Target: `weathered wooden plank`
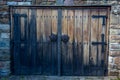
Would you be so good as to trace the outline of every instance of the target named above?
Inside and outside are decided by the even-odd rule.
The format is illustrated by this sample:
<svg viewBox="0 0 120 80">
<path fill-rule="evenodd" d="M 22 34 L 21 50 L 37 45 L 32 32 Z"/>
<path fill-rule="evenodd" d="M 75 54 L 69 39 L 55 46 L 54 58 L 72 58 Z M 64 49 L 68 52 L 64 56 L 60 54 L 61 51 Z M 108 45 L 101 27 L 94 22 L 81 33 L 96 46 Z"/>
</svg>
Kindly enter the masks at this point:
<svg viewBox="0 0 120 80">
<path fill-rule="evenodd" d="M 14 13 L 16 13 L 12 15 L 14 15 L 14 24 L 13 31 L 14 29 L 13 33 L 14 39 L 13 37 L 14 47 L 14 63 L 15 67 L 14 65 L 15 74 L 17 74 L 21 73 L 20 70 L 21 69 L 20 66 L 20 57 L 19 56 L 21 51 L 20 50 L 20 24 L 19 26 L 20 22 L 20 17 L 19 19 L 18 15 L 15 15 L 19 13 L 20 12 L 16 9 L 14 9 Z"/>
<path fill-rule="evenodd" d="M 76 75 L 78 72 L 78 60 L 79 62 L 78 57 L 78 55 L 77 52 L 78 54 L 77 49 L 77 35 L 76 37 L 77 34 L 76 29 L 78 26 L 78 20 L 76 19 L 80 19 L 78 17 L 79 12 L 76 10 L 75 9 L 74 22 L 74 36 L 73 34 L 74 38 L 73 51 L 73 74 L 71 75 Z M 76 65 L 76 66 L 75 67 L 75 65 Z"/>
<path fill-rule="evenodd" d="M 98 10 L 97 9 L 91 9 L 91 42 L 97 42 L 97 37 L 98 35 L 97 34 L 98 32 L 97 32 L 98 30 L 97 29 L 98 28 L 98 19 L 95 18 L 92 18 L 92 15 L 98 15 Z M 98 52 L 97 51 L 98 49 L 97 46 L 95 46 L 91 44 L 90 66 L 91 65 L 90 70 L 92 70 L 91 75 L 93 75 L 96 74 L 96 70 L 94 69 L 94 66 L 96 66 L 97 65 L 97 54 Z M 93 69 L 93 70 L 92 70 Z"/>
<path fill-rule="evenodd" d="M 75 26 L 74 29 L 75 27 L 74 32 L 74 42 L 75 40 L 74 47 L 73 58 L 74 62 L 72 63 L 74 63 L 73 68 L 74 71 L 73 72 L 74 75 L 79 75 L 77 74 L 81 75 L 82 73 L 82 55 L 81 48 L 82 34 L 82 26 L 79 25 L 82 25 L 82 19 L 81 18 L 82 14 L 82 10 L 75 10 L 75 18 L 74 16 L 75 20 L 75 23 L 74 21 Z"/>
<path fill-rule="evenodd" d="M 47 59 L 48 57 L 48 62 L 49 68 L 47 73 L 52 74 L 52 72 L 54 69 L 52 67 L 52 59 L 53 61 L 52 56 L 52 50 L 51 52 L 52 48 L 52 43 L 50 41 L 49 35 L 50 36 L 52 32 L 51 33 L 52 29 L 51 30 L 52 26 L 52 17 L 51 19 L 52 14 L 52 10 L 50 9 L 48 10 L 46 10 L 47 15 L 46 16 L 45 29 L 46 33 L 45 31 L 46 35 L 48 44 L 48 48 L 47 49 L 48 51 L 46 55 L 48 56 Z"/>
<path fill-rule="evenodd" d="M 88 22 L 89 18 L 88 20 L 89 16 L 88 18 L 90 12 L 88 11 L 90 10 L 85 9 L 87 10 L 83 10 L 83 17 L 82 15 L 83 19 L 83 45 L 84 43 L 83 48 L 83 57 L 84 61 L 83 59 L 84 65 L 84 70 L 85 68 L 84 72 L 86 72 L 84 74 L 88 75 L 89 65 L 89 43 L 90 35 L 90 31 L 89 20 Z"/>
<path fill-rule="evenodd" d="M 43 61 L 42 58 L 43 60 L 43 42 L 42 44 L 43 39 L 42 35 L 43 33 L 42 32 L 42 28 L 43 16 L 43 12 L 42 14 L 43 10 L 41 9 L 37 9 L 37 20 L 36 18 L 37 22 L 36 20 L 37 26 L 36 24 L 37 28 L 37 33 L 36 31 L 37 39 L 37 62 L 36 60 L 37 66 L 37 70 L 38 72 L 36 73 L 41 73 L 42 75 L 42 67 L 43 63 L 42 65 Z"/>
<path fill-rule="evenodd" d="M 87 10 L 83 10 L 83 36 L 84 50 L 84 64 L 86 67 L 89 63 L 89 30 L 88 17 L 89 11 Z M 87 61 L 87 59 L 88 59 L 88 60 Z"/>
<path fill-rule="evenodd" d="M 43 23 L 44 26 L 42 26 L 43 32 L 43 56 L 44 60 L 42 61 L 44 61 L 43 65 L 44 69 L 43 73 L 49 75 L 50 74 L 50 70 L 51 66 L 50 64 L 51 60 L 50 61 L 51 55 L 51 45 L 49 37 L 51 34 L 51 22 L 49 14 L 50 16 L 51 14 L 51 10 L 45 9 L 43 11 L 44 22 Z M 50 67 L 48 67 L 49 65 Z"/>
<path fill-rule="evenodd" d="M 51 59 L 52 57 L 52 73 L 53 75 L 57 75 L 58 70 L 57 72 L 58 68 L 57 61 L 58 63 L 57 56 L 57 40 L 56 42 L 52 42 L 52 51 L 51 55 L 52 53 Z M 57 24 L 58 16 L 58 11 L 54 9 L 53 8 L 51 17 L 52 19 L 52 25 L 51 29 L 52 27 L 51 33 L 53 33 L 53 34 L 57 35 L 57 26 L 58 22 Z"/>
<path fill-rule="evenodd" d="M 67 34 L 68 30 L 67 29 L 67 10 L 62 10 L 62 35 L 63 35 Z M 64 27 L 63 28 L 63 26 L 64 26 Z"/>
<path fill-rule="evenodd" d="M 43 13 L 41 17 L 42 17 L 41 29 L 42 33 L 42 37 L 43 41 L 42 39 L 43 49 L 43 58 L 42 62 L 43 60 L 42 66 L 43 66 L 42 70 L 42 74 L 46 74 L 47 70 L 46 72 L 47 68 L 48 64 L 47 66 L 46 56 L 48 55 L 46 55 L 47 51 L 47 45 L 45 31 L 45 17 L 46 13 L 44 12 L 47 10 L 42 9 L 42 13 Z"/>
<path fill-rule="evenodd" d="M 102 32 L 102 24 L 103 18 L 98 18 L 99 21 L 97 31 L 98 31 L 97 36 L 98 34 L 97 38 L 98 42 L 101 42 L 102 40 L 101 36 Z M 101 66 L 101 56 L 102 58 L 101 54 L 102 56 L 101 50 L 102 48 L 101 47 L 103 46 L 99 45 L 98 44 L 98 48 L 97 61 L 97 65 L 100 66 Z M 101 15 L 100 9 L 99 11 L 99 15 Z"/>
<path fill-rule="evenodd" d="M 74 17 L 73 19 L 74 15 L 74 10 L 68 10 L 68 16 L 67 17 L 68 21 L 67 19 L 68 23 L 68 26 L 67 24 L 68 28 L 68 34 L 67 35 L 69 36 L 68 47 L 68 65 L 69 75 L 72 75 L 73 67 L 73 44 L 74 40 L 73 42 L 74 29 Z"/>
<path fill-rule="evenodd" d="M 27 59 L 25 58 L 30 56 L 27 54 L 28 50 L 29 49 L 26 49 L 28 46 L 27 42 L 28 38 L 28 26 L 27 19 L 28 13 L 28 9 L 19 9 L 20 21 L 21 27 L 20 25 L 21 37 L 21 41 L 20 45 L 21 43 L 21 48 L 20 59 L 21 63 L 20 61 L 21 65 L 21 71 L 25 72 L 24 71 L 25 67 L 27 70 L 29 66 L 28 62 L 29 64 L 29 59 Z M 23 16 L 20 15 L 25 15 Z M 24 70 L 23 68 L 24 66 Z"/>
<path fill-rule="evenodd" d="M 82 69 L 79 68 L 80 71 L 79 72 L 82 76 L 84 71 L 83 67 L 84 63 L 83 65 L 83 35 L 82 37 L 83 33 L 83 25 L 82 27 L 83 23 L 82 25 L 83 21 L 82 19 L 84 19 L 82 17 L 83 13 L 83 9 L 81 9 L 80 11 L 79 9 L 79 14 L 78 19 L 79 23 L 78 21 L 78 28 L 76 28 L 77 30 L 76 29 L 77 33 L 77 45 L 78 45 L 77 49 L 78 53 L 78 57 L 79 61 L 78 62 L 78 66 L 82 67 L 80 68 Z"/>
<path fill-rule="evenodd" d="M 31 65 L 32 69 L 31 67 L 31 73 L 37 72 L 36 71 L 36 57 L 37 51 L 36 50 L 37 46 L 36 43 L 37 45 L 36 41 L 37 43 L 36 29 L 36 9 L 30 9 L 29 12 L 30 15 L 31 13 L 29 21 L 29 28 L 30 26 L 29 30 L 30 32 L 29 33 L 30 37 L 29 35 L 30 39 L 30 48 L 31 58 L 30 62 L 31 60 Z"/>
<path fill-rule="evenodd" d="M 51 15 L 52 21 L 52 33 L 57 34 L 57 23 L 58 13 L 56 9 L 53 9 L 52 12 L 52 17 Z"/>
<path fill-rule="evenodd" d="M 52 18 L 51 20 L 52 10 L 50 9 L 48 10 L 47 11 L 47 26 L 46 24 L 47 28 L 46 26 L 47 34 L 47 38 L 49 38 L 48 41 L 48 53 L 47 51 L 48 55 L 47 53 L 48 57 L 48 59 L 49 63 L 48 61 L 49 67 L 49 74 L 52 74 L 52 71 L 55 69 L 52 69 L 52 55 L 53 57 L 52 52 L 52 43 L 50 41 L 49 35 L 50 36 L 52 32 L 51 33 L 52 29 Z"/>
<path fill-rule="evenodd" d="M 103 18 L 99 18 L 98 31 L 98 41 L 101 42 L 102 41 L 101 34 L 104 34 L 106 39 L 106 35 L 107 23 L 106 26 L 105 25 L 103 30 L 103 24 L 102 26 L 103 20 Z M 100 52 L 102 51 L 102 46 L 100 45 L 98 45 L 98 51 L 99 49 L 97 58 L 98 60 L 97 61 L 97 65 L 102 68 L 101 66 L 104 66 L 104 63 L 105 59 L 104 61 L 105 57 L 105 53 Z M 106 10 L 104 9 L 100 9 L 99 11 L 99 15 L 106 15 L 107 16 Z M 102 69 L 98 69 L 98 71 L 97 75 L 104 75 L 104 70 Z M 107 39 L 103 40 L 106 41 L 106 40 Z M 106 22 L 105 21 L 105 23 L 106 23 Z"/>
<path fill-rule="evenodd" d="M 62 21 L 61 16 L 62 18 L 62 9 L 58 9 L 58 25 L 57 23 L 58 29 L 57 28 L 58 32 L 57 40 L 58 38 L 57 42 L 58 46 L 57 44 L 58 54 L 58 76 L 62 75 L 61 74 L 61 31 Z M 59 30 L 60 30 L 60 31 L 59 32 Z"/>
<path fill-rule="evenodd" d="M 65 75 L 67 71 L 67 59 L 68 61 L 67 57 L 68 49 L 67 51 L 68 47 L 66 42 L 66 45 L 65 42 L 64 44 L 62 40 L 62 57 L 61 55 L 62 59 L 62 66 L 61 64 L 62 68 L 62 75 Z M 67 35 L 68 30 L 67 29 L 67 10 L 62 10 L 62 32 L 61 30 L 62 34 L 63 35 Z"/>
</svg>

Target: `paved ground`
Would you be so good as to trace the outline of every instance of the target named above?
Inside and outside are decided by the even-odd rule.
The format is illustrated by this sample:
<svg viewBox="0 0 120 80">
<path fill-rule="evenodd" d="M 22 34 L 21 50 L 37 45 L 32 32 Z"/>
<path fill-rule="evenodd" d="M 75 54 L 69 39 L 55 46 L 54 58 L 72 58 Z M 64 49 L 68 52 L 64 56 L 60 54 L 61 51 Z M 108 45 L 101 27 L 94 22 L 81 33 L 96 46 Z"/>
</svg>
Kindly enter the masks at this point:
<svg viewBox="0 0 120 80">
<path fill-rule="evenodd" d="M 115 78 L 117 77 L 111 77 L 113 76 L 107 77 L 87 77 L 89 76 L 85 77 L 73 76 L 74 77 L 70 76 L 60 76 L 62 77 L 58 76 L 43 76 L 37 75 L 33 75 L 29 76 L 31 75 L 27 76 L 17 76 L 11 75 L 13 76 L 5 77 L 1 77 L 0 80 L 117 80 Z M 119 78 L 118 80 L 120 80 Z"/>
</svg>

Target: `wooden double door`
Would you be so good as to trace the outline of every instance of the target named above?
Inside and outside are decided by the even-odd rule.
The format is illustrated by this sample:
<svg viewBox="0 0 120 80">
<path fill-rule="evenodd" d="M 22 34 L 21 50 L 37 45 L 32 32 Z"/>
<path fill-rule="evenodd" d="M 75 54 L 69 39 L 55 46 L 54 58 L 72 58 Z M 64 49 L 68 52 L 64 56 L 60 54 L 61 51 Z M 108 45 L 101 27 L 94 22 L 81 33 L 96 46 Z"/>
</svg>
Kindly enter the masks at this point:
<svg viewBox="0 0 120 80">
<path fill-rule="evenodd" d="M 107 7 L 78 7 L 74 8 L 64 7 L 55 8 L 53 7 L 49 8 L 43 7 L 45 8 L 32 7 L 34 8 L 28 7 L 16 7 L 12 8 L 11 9 L 12 13 L 11 14 L 11 47 L 12 57 L 13 73 L 16 74 L 31 74 L 52 75 L 67 75 L 94 76 L 99 76 L 106 75 L 107 71 L 107 61 L 108 44 L 107 46 L 108 41 L 108 37 L 109 15 L 109 8 Z"/>
</svg>

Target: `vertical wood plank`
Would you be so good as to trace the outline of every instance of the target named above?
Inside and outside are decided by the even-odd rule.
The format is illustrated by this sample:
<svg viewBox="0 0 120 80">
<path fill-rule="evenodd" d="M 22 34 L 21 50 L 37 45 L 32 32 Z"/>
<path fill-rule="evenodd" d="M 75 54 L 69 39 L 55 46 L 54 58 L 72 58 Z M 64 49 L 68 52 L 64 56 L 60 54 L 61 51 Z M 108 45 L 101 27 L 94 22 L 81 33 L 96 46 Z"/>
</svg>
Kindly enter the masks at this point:
<svg viewBox="0 0 120 80">
<path fill-rule="evenodd" d="M 51 17 L 50 19 L 51 14 L 51 10 L 47 9 L 44 9 L 43 11 L 44 23 L 43 21 L 44 26 L 42 26 L 43 30 L 43 50 L 44 62 L 46 63 L 43 64 L 44 68 L 44 74 L 45 74 L 49 75 L 50 73 L 51 64 L 50 66 L 51 60 L 51 45 L 49 36 L 51 35 Z M 48 68 L 48 66 L 49 66 L 49 67 Z"/>
<path fill-rule="evenodd" d="M 72 75 L 73 67 L 73 44 L 74 40 L 73 42 L 74 38 L 73 40 L 74 30 L 74 17 L 73 19 L 74 15 L 74 10 L 68 10 L 68 17 L 67 15 L 68 19 L 67 22 L 68 20 L 68 34 L 69 38 L 68 47 L 68 65 L 69 75 Z"/>
<path fill-rule="evenodd" d="M 43 42 L 42 44 L 43 39 L 42 35 L 43 33 L 42 32 L 42 28 L 43 16 L 42 9 L 37 9 L 37 20 L 36 18 L 37 22 L 36 20 L 37 24 L 37 60 L 36 58 L 37 62 L 36 61 L 37 65 L 37 73 L 43 74 L 42 73 L 42 67 L 43 63 L 42 65 L 43 61 Z"/>
<path fill-rule="evenodd" d="M 17 10 L 19 9 L 13 9 L 15 10 L 14 19 L 14 29 L 13 27 L 14 33 L 13 31 L 14 37 L 13 39 L 14 43 L 14 70 L 15 72 L 13 73 L 17 74 L 21 73 L 20 70 L 21 70 L 20 65 L 20 56 L 19 58 L 20 52 L 20 18 L 18 16 L 19 11 Z M 16 13 L 17 15 L 15 15 Z"/>
<path fill-rule="evenodd" d="M 61 64 L 62 68 L 62 75 L 65 75 L 67 72 L 67 59 L 68 61 L 67 57 L 67 54 L 68 50 L 67 52 L 68 47 L 67 44 L 63 43 L 63 40 L 62 43 L 62 66 Z M 62 13 L 62 32 L 61 30 L 62 34 L 63 35 L 67 35 L 68 30 L 66 29 L 68 28 L 67 23 L 67 12 L 68 14 L 67 10 L 64 10 L 63 8 Z"/>
<path fill-rule="evenodd" d="M 52 14 L 52 10 L 51 9 L 47 10 L 48 11 L 47 14 L 47 21 L 48 19 L 47 24 L 47 28 L 46 28 L 48 33 L 47 34 L 48 39 L 49 37 L 48 42 L 48 53 L 47 51 L 48 55 L 49 61 L 48 59 L 49 63 L 49 71 L 50 73 L 48 74 L 52 74 L 52 73 L 54 69 L 51 67 L 53 67 L 52 64 L 52 55 L 53 57 L 52 52 L 52 42 L 50 42 L 50 40 L 49 36 L 51 35 L 52 27 L 52 17 L 51 19 Z"/>
<path fill-rule="evenodd" d="M 104 75 L 104 69 L 103 68 L 105 64 L 104 65 L 105 59 L 105 53 L 100 52 L 102 51 L 102 45 L 98 45 L 99 50 L 98 57 L 98 63 L 97 61 L 99 67 L 100 65 L 101 69 L 99 70 L 98 71 L 98 75 Z M 103 19 L 104 18 L 99 18 L 98 31 L 98 41 L 101 42 L 102 40 L 101 35 L 103 30 L 102 29 L 103 25 L 102 27 Z M 99 15 L 106 15 L 107 17 L 107 14 L 106 9 L 100 9 L 99 11 Z M 104 28 L 105 29 L 104 33 L 105 39 L 104 37 L 105 40 L 104 41 L 106 42 L 106 35 L 107 23 Z"/>
<path fill-rule="evenodd" d="M 46 13 L 47 13 L 46 24 L 45 22 L 46 26 L 45 25 L 46 29 L 46 35 L 48 43 L 48 48 L 47 49 L 48 51 L 46 55 L 48 56 L 48 59 L 49 71 L 48 70 L 49 75 L 53 73 L 51 72 L 55 69 L 51 68 L 53 67 L 52 64 L 53 64 L 52 61 L 53 60 L 52 57 L 52 42 L 50 42 L 50 40 L 49 36 L 50 36 L 52 32 L 51 33 L 52 27 L 52 17 L 51 19 L 52 14 L 52 10 L 50 9 L 48 9 Z"/>
<path fill-rule="evenodd" d="M 30 72 L 27 72 L 29 68 L 28 69 L 29 65 L 28 62 L 29 64 L 29 60 L 25 58 L 30 56 L 28 54 L 28 48 L 27 50 L 28 45 L 27 43 L 28 37 L 28 22 L 27 24 L 28 18 L 27 19 L 28 15 L 28 9 L 19 9 L 20 19 L 21 28 L 20 26 L 21 34 L 21 41 L 20 45 L 21 43 L 21 48 L 20 59 L 21 63 L 20 61 L 21 67 L 21 73 L 25 73 L 25 74 Z M 26 73 L 25 71 L 26 69 Z M 23 17 L 23 15 L 24 15 L 24 16 Z"/>
<path fill-rule="evenodd" d="M 52 57 L 52 67 L 51 71 L 52 69 L 52 74 L 55 75 L 57 75 L 58 70 L 57 72 L 58 68 L 58 66 L 57 61 L 58 63 L 57 56 L 57 40 L 56 42 L 52 42 L 52 51 L 51 55 L 52 53 L 51 59 Z M 52 28 L 51 33 L 55 34 L 56 36 L 57 34 L 57 27 L 58 21 L 57 23 L 58 17 L 58 13 L 56 9 L 54 9 L 53 8 L 51 17 L 52 19 Z"/>
<path fill-rule="evenodd" d="M 45 11 L 47 10 L 43 9 L 42 19 L 43 18 L 42 20 L 44 21 L 40 24 L 42 24 L 41 27 L 43 28 L 41 28 L 43 35 L 42 33 L 43 42 L 42 40 L 43 46 L 43 70 L 42 74 L 44 74 L 45 75 L 47 71 L 46 72 L 47 68 L 47 56 L 46 58 L 47 54 L 46 55 L 47 51 L 46 49 L 47 47 L 46 35 L 45 32 L 45 23 L 46 17 L 45 19 L 46 15 L 46 12 Z"/>
<path fill-rule="evenodd" d="M 36 71 L 36 57 L 37 51 L 36 50 L 37 46 L 36 43 L 37 45 L 36 41 L 37 43 L 36 29 L 36 9 L 31 9 L 31 11 L 28 11 L 31 13 L 30 18 L 29 26 L 30 28 L 30 34 L 29 32 L 30 36 L 30 46 L 31 60 L 31 68 L 32 66 L 31 71 L 33 73 L 37 72 Z"/>
<path fill-rule="evenodd" d="M 57 44 L 58 54 L 58 76 L 62 75 L 61 74 L 61 31 L 62 21 L 61 16 L 62 18 L 62 9 L 58 9 L 58 25 L 57 23 L 58 27 L 58 34 L 57 39 L 58 39 L 57 43 L 58 45 Z M 60 30 L 60 31 L 59 32 L 59 30 Z"/>
<path fill-rule="evenodd" d="M 89 45 L 90 33 L 89 35 L 90 28 L 89 23 L 89 19 L 88 18 L 90 17 L 88 17 L 90 13 L 88 9 L 84 9 L 86 10 L 83 10 L 83 45 L 84 43 L 83 48 L 83 54 L 84 52 L 83 57 L 84 61 L 83 59 L 84 63 L 84 74 L 87 75 L 88 75 L 89 71 L 88 73 L 89 67 Z"/>
<path fill-rule="evenodd" d="M 75 43 L 75 49 L 73 54 L 75 55 L 73 56 L 74 62 L 74 68 L 73 66 L 74 70 L 74 75 L 82 75 L 82 57 L 83 59 L 82 54 L 83 54 L 81 50 L 82 50 L 82 43 L 81 45 L 82 41 L 82 9 L 78 9 L 80 10 L 75 10 L 75 24 L 74 35 L 75 41 L 74 39 Z"/>
<path fill-rule="evenodd" d="M 47 43 L 45 39 L 45 23 L 44 25 L 45 21 L 45 9 L 42 9 L 41 20 L 41 37 L 42 41 L 41 39 L 42 52 L 42 74 L 44 75 L 46 72 L 46 63 L 47 65 L 46 60 L 46 52 L 47 50 L 46 49 Z"/>
<path fill-rule="evenodd" d="M 76 31 L 77 29 L 76 28 L 80 25 L 77 24 L 78 22 L 77 18 L 78 19 L 79 19 L 79 15 L 78 17 L 79 13 L 78 10 L 75 10 L 74 21 L 74 38 L 73 51 L 73 74 L 71 75 L 77 75 L 78 71 L 78 63 L 79 59 L 78 56 L 77 52 L 78 54 L 77 49 L 77 35 L 76 37 L 77 33 Z M 76 66 L 75 67 L 75 65 L 76 65 Z"/>
<path fill-rule="evenodd" d="M 95 11 L 98 9 L 92 9 L 91 12 L 91 41 L 93 42 L 97 42 L 97 35 L 98 37 L 97 33 L 99 32 L 97 32 L 98 24 L 98 19 L 94 18 L 92 18 L 92 15 L 98 15 L 98 11 Z M 90 66 L 91 64 L 90 70 L 93 70 L 91 71 L 91 75 L 92 75 L 96 74 L 96 70 L 94 68 L 97 64 L 97 52 L 98 54 L 97 50 L 97 46 L 96 45 L 92 45 L 91 43 L 91 49 L 90 62 Z"/>
</svg>

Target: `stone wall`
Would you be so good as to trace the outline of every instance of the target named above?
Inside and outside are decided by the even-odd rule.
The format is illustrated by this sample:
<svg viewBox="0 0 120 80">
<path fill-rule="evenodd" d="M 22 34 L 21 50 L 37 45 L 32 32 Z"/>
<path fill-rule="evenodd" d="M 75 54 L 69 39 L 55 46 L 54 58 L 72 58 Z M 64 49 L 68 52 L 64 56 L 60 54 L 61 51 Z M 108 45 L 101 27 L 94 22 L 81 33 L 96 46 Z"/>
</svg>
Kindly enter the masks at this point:
<svg viewBox="0 0 120 80">
<path fill-rule="evenodd" d="M 9 41 L 10 43 L 10 39 L 9 36 L 10 35 L 9 31 L 10 33 L 9 29 L 10 31 L 9 24 L 0 24 L 0 75 L 8 75 L 10 72 L 10 45 Z"/>
<path fill-rule="evenodd" d="M 111 16 L 110 20 L 111 18 L 110 23 L 110 36 L 109 37 L 110 41 L 109 44 L 110 42 L 109 47 L 109 75 L 120 75 L 120 4 L 116 4 L 118 5 L 113 5 L 112 8 L 111 12 Z"/>
<path fill-rule="evenodd" d="M 0 76 L 3 75 L 9 74 L 10 72 L 10 43 L 9 45 L 10 40 L 9 35 L 10 35 L 9 30 L 10 32 L 9 19 L 8 5 L 30 5 L 34 4 L 41 5 L 56 5 L 56 0 L 0 0 Z M 74 0 L 73 5 L 94 5 L 98 4 L 100 5 L 105 4 L 103 5 L 107 4 L 112 5 L 112 8 L 110 18 L 110 28 L 109 33 L 110 31 L 109 42 L 109 68 L 108 66 L 109 71 L 109 75 L 119 75 L 120 73 L 120 1 L 114 1 L 116 0 L 112 1 L 108 0 L 110 1 L 103 0 L 99 1 L 83 0 Z M 71 0 L 64 0 L 67 5 L 72 4 L 68 2 Z"/>
</svg>

